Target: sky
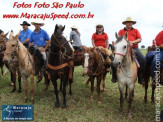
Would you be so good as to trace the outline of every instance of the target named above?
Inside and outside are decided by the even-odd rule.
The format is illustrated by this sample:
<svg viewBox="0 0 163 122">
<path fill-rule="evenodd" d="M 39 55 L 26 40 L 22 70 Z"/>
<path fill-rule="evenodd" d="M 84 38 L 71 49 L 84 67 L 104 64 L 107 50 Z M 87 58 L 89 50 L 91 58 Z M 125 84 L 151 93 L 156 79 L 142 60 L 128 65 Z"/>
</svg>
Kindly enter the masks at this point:
<svg viewBox="0 0 163 122">
<path fill-rule="evenodd" d="M 51 13 L 53 12 L 58 14 L 61 13 L 68 13 L 66 12 L 75 13 L 79 13 L 86 14 L 90 12 L 95 15 L 93 19 L 60 19 L 50 20 L 52 19 L 41 20 L 46 24 L 42 28 L 47 31 L 50 37 L 54 31 L 54 29 L 56 24 L 61 24 L 66 26 L 64 34 L 69 41 L 69 37 L 71 30 L 71 26 L 76 25 L 78 29 L 81 34 L 81 38 L 82 44 L 88 46 L 92 46 L 91 41 L 92 34 L 95 32 L 95 26 L 98 24 L 103 24 L 105 32 L 109 35 L 109 44 L 116 40 L 115 36 L 115 32 L 119 32 L 119 30 L 124 28 L 124 25 L 121 23 L 128 17 L 132 17 L 137 23 L 133 27 L 138 29 L 140 32 L 142 37 L 142 41 L 139 46 L 143 45 L 148 46 L 152 44 L 152 41 L 161 30 L 163 30 L 163 9 L 162 4 L 163 6 L 163 0 L 16 0 L 0 0 L 0 9 L 1 7 L 0 16 L 0 28 L 5 32 L 12 30 L 16 33 L 23 28 L 19 25 L 24 21 L 31 23 L 36 20 L 32 19 L 27 19 L 23 18 L 15 19 L 3 19 L 3 14 L 20 14 L 23 12 L 27 12 L 33 14 L 38 14 Z M 59 9 L 51 8 L 13 8 L 14 1 L 20 4 L 24 2 L 27 4 L 32 4 L 33 6 L 35 2 L 43 3 L 44 2 L 51 4 L 55 2 L 63 3 L 64 5 L 68 2 L 74 3 L 78 5 L 79 1 L 85 5 L 84 8 L 57 8 Z M 34 26 L 32 24 L 29 29 L 34 30 Z"/>
</svg>

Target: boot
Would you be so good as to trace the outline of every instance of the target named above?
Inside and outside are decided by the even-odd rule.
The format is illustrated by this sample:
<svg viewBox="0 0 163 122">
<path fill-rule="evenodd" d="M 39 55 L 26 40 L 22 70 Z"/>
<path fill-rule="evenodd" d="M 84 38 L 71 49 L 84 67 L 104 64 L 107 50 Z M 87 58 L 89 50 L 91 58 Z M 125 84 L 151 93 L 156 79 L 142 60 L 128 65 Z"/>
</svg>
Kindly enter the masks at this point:
<svg viewBox="0 0 163 122">
<path fill-rule="evenodd" d="M 117 82 L 116 69 L 114 66 L 111 66 L 112 70 L 112 81 L 113 83 Z"/>
<path fill-rule="evenodd" d="M 144 86 L 145 84 L 142 74 L 142 72 L 140 68 L 138 70 L 138 83 Z"/>
</svg>

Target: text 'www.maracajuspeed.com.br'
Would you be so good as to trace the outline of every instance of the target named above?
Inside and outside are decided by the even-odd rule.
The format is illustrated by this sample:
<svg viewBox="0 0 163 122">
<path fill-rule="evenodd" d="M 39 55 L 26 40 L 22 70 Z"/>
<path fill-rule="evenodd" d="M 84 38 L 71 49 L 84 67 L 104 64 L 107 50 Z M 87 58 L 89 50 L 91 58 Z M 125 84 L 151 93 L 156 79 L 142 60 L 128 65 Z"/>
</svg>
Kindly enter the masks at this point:
<svg viewBox="0 0 163 122">
<path fill-rule="evenodd" d="M 66 13 L 68 14 L 57 14 L 53 13 L 49 14 L 46 13 L 42 14 L 31 14 L 27 13 L 15 14 L 3 14 L 3 18 L 9 18 L 16 19 L 20 18 L 33 19 L 44 19 L 42 20 L 49 19 L 53 19 L 53 20 L 57 18 L 60 19 L 60 18 L 63 19 L 80 19 L 78 18 L 85 19 L 90 19 L 94 17 L 94 14 L 91 14 L 91 12 L 87 13 L 89 14 L 70 14 L 70 12 Z"/>
</svg>

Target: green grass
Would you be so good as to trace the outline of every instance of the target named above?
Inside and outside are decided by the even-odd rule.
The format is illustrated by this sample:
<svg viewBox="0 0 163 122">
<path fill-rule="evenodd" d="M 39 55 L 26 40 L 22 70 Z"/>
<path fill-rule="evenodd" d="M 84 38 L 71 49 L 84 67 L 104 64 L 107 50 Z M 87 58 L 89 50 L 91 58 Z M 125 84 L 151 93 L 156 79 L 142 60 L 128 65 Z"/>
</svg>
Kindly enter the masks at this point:
<svg viewBox="0 0 163 122">
<path fill-rule="evenodd" d="M 88 76 L 82 76 L 82 67 L 76 67 L 74 75 L 74 81 L 72 86 L 73 94 L 72 96 L 68 95 L 68 87 L 67 90 L 67 110 L 62 110 L 61 108 L 57 109 L 54 106 L 55 99 L 54 90 L 51 82 L 49 89 L 47 91 L 43 91 L 44 85 L 44 81 L 39 82 L 38 88 L 35 81 L 35 93 L 34 118 L 34 122 L 60 122 L 64 121 L 71 122 L 108 122 L 128 122 L 132 121 L 143 122 L 151 122 L 155 120 L 155 104 L 152 104 L 150 99 L 151 93 L 151 88 L 149 85 L 148 94 L 148 103 L 146 104 L 143 102 L 144 98 L 144 88 L 136 82 L 135 91 L 135 96 L 134 100 L 132 104 L 132 112 L 133 118 L 131 119 L 128 118 L 127 113 L 128 104 L 126 100 L 124 102 L 124 113 L 122 118 L 119 117 L 119 96 L 118 83 L 111 83 L 111 75 L 107 74 L 106 84 L 107 90 L 105 93 L 101 93 L 101 100 L 102 104 L 100 105 L 97 104 L 97 94 L 95 90 L 94 95 L 94 101 L 92 102 L 89 101 L 90 95 L 90 84 L 88 88 L 85 86 Z M 9 86 L 10 82 L 10 77 L 8 73 L 7 75 L 0 78 L 0 105 L 7 104 L 17 105 L 18 104 L 24 104 L 24 96 L 23 81 L 22 84 L 22 93 L 10 93 L 13 87 Z M 62 95 L 60 91 L 59 95 L 61 104 L 62 106 Z M 161 96 L 163 96 L 163 88 L 161 88 Z M 0 118 L 2 118 L 1 109 L 0 111 Z M 163 107 L 163 101 L 161 101 L 161 107 Z M 27 104 L 30 104 L 30 100 L 29 100 Z M 143 51 L 145 55 L 145 50 L 143 50 Z M 59 85 L 59 80 L 58 83 Z"/>
</svg>

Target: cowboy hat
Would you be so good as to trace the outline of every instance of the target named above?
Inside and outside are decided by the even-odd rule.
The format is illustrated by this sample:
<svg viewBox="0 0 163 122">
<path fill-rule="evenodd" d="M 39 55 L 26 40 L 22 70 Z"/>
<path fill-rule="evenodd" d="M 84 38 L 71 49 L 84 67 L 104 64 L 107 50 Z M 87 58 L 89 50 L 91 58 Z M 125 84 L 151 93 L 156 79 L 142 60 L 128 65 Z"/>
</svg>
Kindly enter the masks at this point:
<svg viewBox="0 0 163 122">
<path fill-rule="evenodd" d="M 21 26 L 25 25 L 30 26 L 30 25 L 27 21 L 23 21 L 23 23 L 19 25 L 21 25 Z"/>
<path fill-rule="evenodd" d="M 35 20 L 37 21 L 31 22 L 32 25 L 36 24 L 40 24 L 42 26 L 45 24 L 39 20 Z"/>
<path fill-rule="evenodd" d="M 128 22 L 133 22 L 131 23 L 136 24 L 136 21 L 132 21 L 134 20 L 130 17 L 127 17 L 125 21 L 124 21 L 121 23 L 125 25 L 127 21 Z"/>
<path fill-rule="evenodd" d="M 79 29 L 75 26 L 70 27 L 73 29 Z"/>
</svg>

